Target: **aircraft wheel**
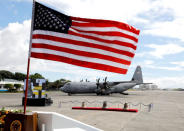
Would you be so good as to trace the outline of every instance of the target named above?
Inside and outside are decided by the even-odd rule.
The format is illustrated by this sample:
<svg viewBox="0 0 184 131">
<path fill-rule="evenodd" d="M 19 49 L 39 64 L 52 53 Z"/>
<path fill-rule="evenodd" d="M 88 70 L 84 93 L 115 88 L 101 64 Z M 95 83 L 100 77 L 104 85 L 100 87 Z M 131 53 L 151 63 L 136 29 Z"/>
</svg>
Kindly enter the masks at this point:
<svg viewBox="0 0 184 131">
<path fill-rule="evenodd" d="M 71 93 L 68 93 L 68 96 L 71 96 Z"/>
</svg>

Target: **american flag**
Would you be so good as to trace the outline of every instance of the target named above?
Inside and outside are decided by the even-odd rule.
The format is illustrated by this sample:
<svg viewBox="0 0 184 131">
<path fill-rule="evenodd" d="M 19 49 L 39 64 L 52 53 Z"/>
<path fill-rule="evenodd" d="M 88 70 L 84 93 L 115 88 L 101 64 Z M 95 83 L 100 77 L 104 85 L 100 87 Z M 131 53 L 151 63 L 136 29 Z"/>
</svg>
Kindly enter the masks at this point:
<svg viewBox="0 0 184 131">
<path fill-rule="evenodd" d="M 115 21 L 107 20 L 93 19 L 83 18 L 68 16 L 57 11 L 47 7 L 35 1 L 34 14 L 33 24 L 32 43 L 30 53 L 31 53 L 31 57 L 62 62 L 79 66 L 89 68 L 117 73 L 126 74 L 131 61 L 135 54 L 135 51 L 137 47 L 138 37 L 140 31 L 135 28 L 124 23 Z"/>
</svg>

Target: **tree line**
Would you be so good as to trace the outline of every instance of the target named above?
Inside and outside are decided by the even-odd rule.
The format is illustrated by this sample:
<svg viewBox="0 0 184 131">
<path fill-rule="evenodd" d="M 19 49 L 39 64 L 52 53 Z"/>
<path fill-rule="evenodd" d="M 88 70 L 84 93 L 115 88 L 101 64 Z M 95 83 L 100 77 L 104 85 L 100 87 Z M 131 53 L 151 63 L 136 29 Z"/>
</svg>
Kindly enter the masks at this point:
<svg viewBox="0 0 184 131">
<path fill-rule="evenodd" d="M 5 79 L 12 79 L 20 81 L 24 81 L 26 78 L 26 74 L 18 72 L 13 73 L 9 71 L 4 70 L 0 70 L 0 81 L 4 80 Z M 59 88 L 63 86 L 66 83 L 71 81 L 69 80 L 67 80 L 62 78 L 53 82 L 49 82 L 48 78 L 47 80 L 46 78 L 46 90 L 59 90 Z M 36 74 L 31 74 L 29 77 L 30 80 L 31 78 L 31 81 L 35 81 L 37 79 L 45 79 L 45 77 L 38 73 L 34 73 Z M 15 90 L 13 89 L 14 87 L 17 89 L 14 89 L 17 90 L 22 86 L 18 84 L 13 85 L 9 84 L 6 84 L 5 87 L 6 88 L 10 91 Z"/>
</svg>

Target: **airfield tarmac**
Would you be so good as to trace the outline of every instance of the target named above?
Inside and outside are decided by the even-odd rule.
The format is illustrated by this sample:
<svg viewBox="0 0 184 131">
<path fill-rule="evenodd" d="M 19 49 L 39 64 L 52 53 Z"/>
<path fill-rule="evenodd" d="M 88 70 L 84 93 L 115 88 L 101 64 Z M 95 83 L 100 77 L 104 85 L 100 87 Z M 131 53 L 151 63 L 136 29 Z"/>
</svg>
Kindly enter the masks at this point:
<svg viewBox="0 0 184 131">
<path fill-rule="evenodd" d="M 27 106 L 27 110 L 36 111 L 48 111 L 60 113 L 85 123 L 106 131 L 184 131 L 184 92 L 180 91 L 128 91 L 129 95 L 113 94 L 110 96 L 97 96 L 93 94 L 86 95 L 86 94 L 68 96 L 68 95 L 59 91 L 57 92 L 48 92 L 48 96 L 51 97 L 54 103 L 50 106 L 42 107 L 33 107 Z M 81 101 L 86 101 L 85 104 L 86 106 L 97 107 L 101 107 L 103 102 L 103 101 L 107 101 L 107 107 L 116 107 L 118 108 L 123 107 L 123 103 L 129 102 L 130 108 L 134 108 L 139 109 L 139 113 L 121 112 L 106 111 L 78 110 L 72 110 L 71 107 L 74 106 L 81 106 Z M 0 93 L 0 108 L 5 107 L 9 109 L 24 109 L 21 105 L 22 97 L 22 93 Z M 148 113 L 148 104 L 153 103 L 153 109 Z"/>
</svg>

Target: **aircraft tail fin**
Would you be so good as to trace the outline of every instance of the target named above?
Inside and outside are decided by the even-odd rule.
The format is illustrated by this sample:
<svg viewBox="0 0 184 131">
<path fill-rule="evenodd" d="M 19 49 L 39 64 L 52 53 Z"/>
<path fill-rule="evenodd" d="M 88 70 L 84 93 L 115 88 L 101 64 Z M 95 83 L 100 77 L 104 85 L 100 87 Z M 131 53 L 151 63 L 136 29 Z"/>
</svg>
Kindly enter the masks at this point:
<svg viewBox="0 0 184 131">
<path fill-rule="evenodd" d="M 144 83 L 143 82 L 142 71 L 140 66 L 137 66 L 137 67 L 135 71 L 131 81 L 133 81 L 137 83 L 138 84 Z"/>
</svg>

